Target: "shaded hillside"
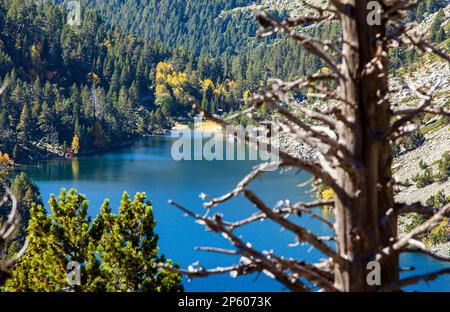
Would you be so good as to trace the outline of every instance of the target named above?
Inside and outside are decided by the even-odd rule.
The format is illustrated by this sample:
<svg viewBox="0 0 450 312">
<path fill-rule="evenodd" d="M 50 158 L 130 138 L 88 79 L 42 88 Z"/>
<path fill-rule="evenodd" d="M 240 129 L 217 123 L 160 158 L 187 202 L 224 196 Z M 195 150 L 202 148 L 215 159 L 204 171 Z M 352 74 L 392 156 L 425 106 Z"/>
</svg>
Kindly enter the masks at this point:
<svg viewBox="0 0 450 312">
<path fill-rule="evenodd" d="M 109 24 L 116 25 L 131 32 L 142 35 L 146 38 L 156 39 L 173 48 L 182 47 L 197 54 L 205 53 L 216 55 L 223 53 L 233 54 L 242 47 L 246 45 L 249 36 L 254 36 L 257 26 L 250 14 L 237 14 L 220 16 L 221 12 L 248 5 L 255 1 L 249 0 L 198 0 L 194 1 L 174 0 L 144 0 L 140 1 L 128 0 L 112 0 L 108 1 L 84 0 L 85 3 L 98 9 L 100 13 Z"/>
</svg>

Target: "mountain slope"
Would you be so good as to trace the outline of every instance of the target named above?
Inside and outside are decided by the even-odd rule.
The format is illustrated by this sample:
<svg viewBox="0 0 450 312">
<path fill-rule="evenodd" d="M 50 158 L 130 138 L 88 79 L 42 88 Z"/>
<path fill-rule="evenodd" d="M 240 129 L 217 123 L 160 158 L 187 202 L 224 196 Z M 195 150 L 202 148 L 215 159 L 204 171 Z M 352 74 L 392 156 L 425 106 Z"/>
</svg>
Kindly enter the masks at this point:
<svg viewBox="0 0 450 312">
<path fill-rule="evenodd" d="M 247 0 L 198 0 L 194 1 L 176 0 L 143 0 L 139 1 L 129 0 L 112 0 L 108 1 L 84 0 L 85 4 L 98 10 L 104 19 L 111 25 L 119 26 L 123 29 L 141 35 L 148 39 L 158 40 L 166 44 L 171 48 L 182 47 L 198 55 L 203 52 L 213 55 L 218 55 L 224 53 L 233 54 L 244 45 L 249 36 L 254 36 L 257 26 L 251 17 L 246 14 L 220 15 L 221 12 L 248 5 L 255 1 Z"/>
<path fill-rule="evenodd" d="M 144 42 L 125 33 L 108 29 L 94 10 L 85 10 L 81 26 L 67 25 L 64 9 L 49 2 L 25 2 L 21 0 L 0 1 L 0 81 L 8 87 L 0 99 L 0 150 L 13 156 L 15 161 L 21 162 L 35 160 L 39 154 L 34 148 L 47 149 L 54 153 L 61 155 L 68 151 L 73 138 L 77 136 L 83 151 L 95 148 L 104 148 L 130 139 L 140 134 L 149 133 L 151 127 L 164 124 L 166 119 L 162 111 L 152 106 L 152 102 L 140 100 L 154 96 L 149 88 L 151 76 L 150 71 L 160 61 L 168 57 L 167 50 L 157 43 Z"/>
<path fill-rule="evenodd" d="M 439 170 L 439 163 L 445 155 L 450 153 L 450 118 L 428 114 L 423 114 L 422 118 L 416 123 L 420 133 L 424 136 L 424 142 L 415 148 L 404 150 L 396 157 L 393 170 L 397 179 L 403 182 L 410 182 L 408 187 L 404 187 L 397 196 L 397 200 L 408 203 L 420 201 L 424 204 L 430 197 L 442 192 L 445 196 L 450 197 L 450 178 L 442 180 L 437 179 L 422 187 L 418 187 L 417 183 L 412 183 L 415 176 L 424 174 L 423 164 L 419 165 L 422 161 L 435 175 Z M 418 60 L 400 71 L 398 76 L 393 79 L 394 83 L 390 86 L 394 89 L 407 84 L 418 86 L 430 86 L 441 80 L 440 88 L 435 94 L 433 102 L 434 107 L 441 107 L 450 110 L 450 68 L 448 63 L 430 54 L 425 54 Z M 428 16 L 412 31 L 429 33 L 436 18 L 440 14 L 442 18 L 438 25 L 439 29 L 450 30 L 450 4 L 436 13 Z M 418 106 L 419 100 L 411 89 L 407 88 L 393 95 L 392 100 L 399 110 Z M 450 38 L 448 38 L 438 45 L 440 49 L 450 52 Z"/>
</svg>

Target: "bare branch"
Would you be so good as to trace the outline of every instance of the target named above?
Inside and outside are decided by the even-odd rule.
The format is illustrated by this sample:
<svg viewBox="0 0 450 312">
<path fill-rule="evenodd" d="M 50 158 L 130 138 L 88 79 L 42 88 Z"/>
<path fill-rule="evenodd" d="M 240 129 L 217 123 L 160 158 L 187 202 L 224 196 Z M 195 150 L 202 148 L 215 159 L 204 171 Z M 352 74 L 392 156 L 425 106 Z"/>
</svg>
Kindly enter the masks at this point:
<svg viewBox="0 0 450 312">
<path fill-rule="evenodd" d="M 231 255 L 238 255 L 238 252 L 235 250 L 231 250 L 219 248 L 213 247 L 195 247 L 195 250 L 208 252 L 212 252 L 224 254 Z"/>
<path fill-rule="evenodd" d="M 249 135 L 244 133 L 244 139 L 247 144 L 251 144 L 253 140 L 255 144 L 265 144 L 272 153 L 276 154 L 280 157 L 282 162 L 284 166 L 289 166 L 296 167 L 302 170 L 304 170 L 310 173 L 319 179 L 320 179 L 327 185 L 333 188 L 336 193 L 341 193 L 343 197 L 345 194 L 342 190 L 336 183 L 332 176 L 329 175 L 328 172 L 324 170 L 318 162 L 309 160 L 301 159 L 281 150 L 276 148 L 270 143 L 263 142 L 259 139 L 255 140 L 249 137 Z M 241 135 L 240 130 L 235 128 L 229 123 L 213 115 L 198 105 L 194 104 L 193 107 L 198 109 L 204 116 L 205 118 L 210 120 L 218 124 L 224 128 L 230 129 L 233 133 L 234 138 L 240 140 Z"/>
<path fill-rule="evenodd" d="M 354 176 L 356 170 L 359 166 L 358 163 L 346 148 L 346 147 L 340 144 L 335 132 L 328 128 L 310 126 L 301 120 L 288 110 L 277 104 L 274 97 L 279 99 L 277 100 L 284 100 L 277 96 L 278 92 L 274 94 L 268 93 L 262 95 L 258 95 L 253 98 L 256 106 L 266 103 L 267 104 L 290 122 L 294 123 L 297 127 L 295 127 L 288 123 L 284 124 L 291 132 L 310 146 L 316 149 L 324 155 L 331 162 L 325 166 L 334 168 L 339 166 L 344 168 Z"/>
<path fill-rule="evenodd" d="M 263 173 L 268 171 L 273 168 L 277 168 L 283 164 L 281 161 L 276 163 L 264 163 L 259 165 L 255 168 L 237 185 L 235 189 L 228 193 L 220 197 L 212 199 L 211 201 L 204 204 L 205 208 L 212 208 L 219 204 L 224 202 L 238 195 L 254 180 Z"/>
<path fill-rule="evenodd" d="M 317 90 L 318 87 L 314 85 L 314 82 L 332 81 L 338 78 L 334 75 L 320 75 L 316 74 L 314 75 L 309 75 L 304 78 L 289 82 L 285 82 L 277 79 L 271 84 L 270 89 L 271 91 L 279 100 L 296 109 L 308 117 L 320 122 L 328 126 L 332 129 L 336 129 L 336 121 L 328 116 L 328 114 L 311 109 L 306 108 L 305 106 L 299 105 L 299 103 L 291 99 L 288 95 L 289 92 L 298 89 L 302 89 L 306 87 L 316 88 Z M 330 89 L 329 94 L 333 93 Z M 341 100 L 341 98 L 336 98 L 337 100 Z"/>
<path fill-rule="evenodd" d="M 450 56 L 439 49 L 435 47 L 435 45 L 425 38 L 423 35 L 419 36 L 414 35 L 409 33 L 405 33 L 404 36 L 409 39 L 411 43 L 418 47 L 418 48 L 424 52 L 434 53 L 436 55 L 440 57 L 448 62 L 450 62 Z"/>
<path fill-rule="evenodd" d="M 276 260 L 284 266 L 296 274 L 304 277 L 313 283 L 323 288 L 328 291 L 335 292 L 339 292 L 334 286 L 332 282 L 333 279 L 333 275 L 321 270 L 319 268 L 307 263 L 298 261 L 294 259 L 287 259 L 287 260 L 276 257 Z"/>
<path fill-rule="evenodd" d="M 292 214 L 294 213 L 297 214 L 305 213 L 318 220 L 327 225 L 332 229 L 334 230 L 334 224 L 329 221 L 325 218 L 314 212 L 303 203 L 298 203 L 293 206 L 289 205 L 287 207 L 289 213 Z M 321 206 L 327 206 L 327 204 L 322 202 Z M 334 202 L 331 201 L 332 202 L 327 202 L 332 204 L 333 206 Z"/>
<path fill-rule="evenodd" d="M 177 268 L 171 265 L 161 263 L 154 266 L 157 268 L 166 269 L 177 273 L 183 275 L 191 277 L 191 278 L 196 277 L 207 277 L 212 275 L 216 275 L 228 273 L 232 273 L 238 276 L 251 274 L 260 271 L 256 264 L 253 263 L 240 265 L 236 265 L 225 267 L 219 267 L 212 269 L 206 269 L 202 267 L 197 268 L 183 269 Z"/>
<path fill-rule="evenodd" d="M 409 248 L 402 250 L 401 253 L 417 253 L 425 255 L 430 257 L 436 260 L 444 262 L 450 262 L 450 257 L 446 256 L 442 256 L 432 252 L 426 249 L 415 246 L 417 247 L 413 249 Z"/>
<path fill-rule="evenodd" d="M 439 210 L 433 207 L 429 206 L 425 206 L 420 203 L 421 202 L 415 202 L 417 203 L 409 204 L 396 204 L 395 209 L 395 213 L 399 215 L 401 215 L 413 213 L 417 213 L 426 215 L 431 216 L 435 215 Z M 450 218 L 450 211 L 448 211 L 446 216 Z"/>
<path fill-rule="evenodd" d="M 230 116 L 228 116 L 223 120 L 227 121 L 230 121 L 239 117 L 249 114 L 256 109 L 253 106 L 249 108 L 242 111 L 240 111 Z"/>
<path fill-rule="evenodd" d="M 398 291 L 407 286 L 411 285 L 416 284 L 423 281 L 431 281 L 436 279 L 443 275 L 448 274 L 450 274 L 450 268 L 446 268 L 448 269 L 444 269 L 430 273 L 425 274 L 421 275 L 418 275 L 407 278 L 400 281 L 396 284 L 382 289 L 384 291 L 389 292 Z"/>
<path fill-rule="evenodd" d="M 284 267 L 318 285 L 329 291 L 337 291 L 331 282 L 333 279 L 333 275 L 323 271 L 313 265 L 304 262 L 300 262 L 294 259 L 284 259 L 276 256 L 271 253 L 269 257 L 273 258 Z M 184 269 L 185 275 L 205 274 L 205 276 L 210 275 L 224 273 L 224 271 L 229 271 L 234 272 L 235 275 L 243 275 L 232 269 L 236 266 L 225 269 L 226 268 L 221 268 L 213 270 L 202 270 L 202 268 L 196 269 L 191 268 L 187 271 Z M 195 250 L 231 255 L 238 255 L 239 253 L 235 250 L 230 250 L 212 247 L 196 247 Z M 249 272 L 247 269 L 245 272 Z"/>
<path fill-rule="evenodd" d="M 450 111 L 445 109 L 446 108 L 439 107 L 441 108 L 437 108 L 427 109 L 423 110 L 423 113 L 426 113 L 432 115 L 437 115 L 450 117 Z"/>
<path fill-rule="evenodd" d="M 286 109 L 276 103 L 270 92 L 268 94 L 256 96 L 254 97 L 254 101 L 257 105 L 260 103 L 264 103 L 268 104 L 272 108 L 291 122 L 298 126 L 303 130 L 301 138 L 307 139 L 310 138 L 316 139 L 337 149 L 342 149 L 336 142 L 336 137 L 332 138 L 320 132 L 315 130 L 310 126 L 305 123 L 290 112 Z"/>
<path fill-rule="evenodd" d="M 173 205 L 188 215 L 196 219 L 198 224 L 203 224 L 208 229 L 223 236 L 237 249 L 237 253 L 243 255 L 251 261 L 258 264 L 259 271 L 269 272 L 272 277 L 293 291 L 299 291 L 301 292 L 310 291 L 310 289 L 298 279 L 294 279 L 281 269 L 278 263 L 271 260 L 273 259 L 252 248 L 249 243 L 245 243 L 239 238 L 229 229 L 223 223 L 221 215 L 216 214 L 213 219 L 208 218 L 198 215 L 186 208 L 173 201 L 168 202 Z"/>
<path fill-rule="evenodd" d="M 313 4 L 302 1 L 304 4 L 318 12 L 316 14 L 304 15 L 293 18 L 289 18 L 285 19 L 282 23 L 289 27 L 294 27 L 301 26 L 307 24 L 318 23 L 326 21 L 329 21 L 337 19 L 336 12 L 330 8 L 323 8 L 318 6 L 314 6 Z"/>
<path fill-rule="evenodd" d="M 422 94 L 423 98 L 421 104 L 417 107 L 413 109 L 403 111 L 404 116 L 394 122 L 391 127 L 390 131 L 386 134 L 385 138 L 396 134 L 402 126 L 411 121 L 431 105 L 433 99 L 433 95 L 441 84 L 442 81 L 439 79 L 430 89 L 427 94 Z M 416 92 L 421 93 L 419 90 L 415 89 Z"/>
<path fill-rule="evenodd" d="M 256 205 L 257 208 L 267 215 L 267 217 L 289 230 L 296 234 L 298 239 L 301 241 L 303 240 L 309 243 L 325 254 L 331 258 L 338 264 L 345 267 L 347 264 L 346 260 L 344 259 L 331 248 L 326 244 L 320 240 L 313 234 L 308 230 L 284 218 L 267 207 L 252 191 L 248 190 L 244 190 L 244 193 L 247 198 Z"/>
<path fill-rule="evenodd" d="M 17 225 L 17 220 L 16 216 L 17 210 L 17 201 L 15 197 L 12 193 L 8 188 L 5 188 L 5 193 L 2 202 L 6 202 L 9 196 L 12 206 L 10 213 L 6 221 L 2 223 L 0 223 L 0 246 L 6 241 L 15 229 Z"/>
<path fill-rule="evenodd" d="M 30 241 L 28 238 L 25 241 L 25 242 L 21 249 L 11 258 L 6 260 L 7 261 L 2 261 L 1 265 L 0 266 L 0 271 L 6 271 L 13 267 L 17 262 L 23 255 L 26 251 L 29 245 Z"/>
<path fill-rule="evenodd" d="M 450 211 L 450 203 L 442 208 L 428 220 L 411 231 L 401 237 L 394 243 L 390 246 L 383 248 L 380 253 L 376 257 L 377 261 L 381 261 L 394 255 L 399 253 L 403 249 L 409 245 L 413 242 L 415 237 L 420 234 L 425 232 L 437 226 L 446 216 Z"/>
<path fill-rule="evenodd" d="M 317 207 L 330 206 L 334 205 L 334 201 L 315 201 L 317 202 L 303 203 L 298 203 L 293 206 L 277 209 L 272 210 L 279 215 L 284 216 L 292 214 L 296 214 L 298 215 L 304 212 L 318 219 L 334 229 L 332 224 L 327 220 L 319 215 L 309 210 Z M 264 213 L 259 213 L 251 216 L 245 219 L 229 224 L 230 228 L 235 229 L 254 222 L 265 220 L 268 216 Z"/>
</svg>

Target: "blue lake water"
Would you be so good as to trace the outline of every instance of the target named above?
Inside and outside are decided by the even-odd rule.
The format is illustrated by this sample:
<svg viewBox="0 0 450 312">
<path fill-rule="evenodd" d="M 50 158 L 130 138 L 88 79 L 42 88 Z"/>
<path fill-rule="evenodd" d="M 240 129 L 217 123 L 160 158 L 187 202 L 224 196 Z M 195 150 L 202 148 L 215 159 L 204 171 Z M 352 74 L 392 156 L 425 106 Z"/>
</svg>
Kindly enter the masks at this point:
<svg viewBox="0 0 450 312">
<path fill-rule="evenodd" d="M 81 193 L 86 195 L 90 203 L 89 212 L 93 217 L 97 214 L 104 199 L 110 199 L 112 206 L 117 208 L 124 190 L 133 196 L 137 192 L 145 192 L 153 204 L 157 225 L 157 232 L 160 236 L 160 251 L 183 267 L 199 260 L 204 267 L 222 266 L 239 263 L 238 257 L 194 251 L 194 246 L 213 246 L 225 248 L 232 248 L 223 237 L 205 231 L 203 226 L 196 224 L 168 203 L 168 199 L 172 199 L 199 213 L 204 213 L 203 202 L 198 196 L 202 192 L 215 197 L 227 193 L 258 163 L 254 161 L 174 161 L 171 156 L 171 147 L 175 138 L 165 137 L 150 137 L 132 146 L 97 156 L 91 156 L 69 161 L 59 161 L 24 167 L 23 170 L 39 185 L 44 202 L 48 200 L 50 194 L 58 193 L 61 188 L 75 188 Z M 295 237 L 270 221 L 259 222 L 237 232 L 241 235 L 242 239 L 261 249 L 273 249 L 277 255 L 294 257 L 304 260 L 320 259 L 320 255 L 308 246 L 289 247 Z M 273 206 L 280 200 L 290 199 L 292 202 L 312 199 L 307 188 L 298 186 L 310 178 L 306 173 L 290 171 L 282 174 L 277 171 L 260 176 L 249 189 L 257 190 L 261 197 L 268 205 Z M 284 291 L 283 286 L 263 274 L 255 275 L 233 278 L 228 275 L 199 278 L 184 282 L 185 289 L 189 291 Z M 228 221 L 238 220 L 258 211 L 245 198 L 239 197 L 215 209 Z M 414 275 L 443 268 L 447 265 L 423 256 L 409 254 L 402 257 L 402 267 L 416 267 L 415 272 L 405 272 L 402 276 Z M 445 276 L 428 284 L 422 283 L 407 289 L 414 291 L 450 291 L 450 276 Z M 329 234 L 329 228 L 307 217 L 303 217 L 297 221 L 321 235 Z"/>
</svg>

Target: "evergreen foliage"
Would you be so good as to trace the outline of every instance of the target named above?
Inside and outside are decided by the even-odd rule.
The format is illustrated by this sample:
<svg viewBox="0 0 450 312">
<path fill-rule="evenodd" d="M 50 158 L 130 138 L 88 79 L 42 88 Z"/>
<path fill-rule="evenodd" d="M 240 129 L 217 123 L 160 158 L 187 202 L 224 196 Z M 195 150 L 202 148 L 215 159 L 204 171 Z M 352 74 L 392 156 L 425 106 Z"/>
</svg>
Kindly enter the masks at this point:
<svg viewBox="0 0 450 312">
<path fill-rule="evenodd" d="M 158 254 L 158 237 L 154 232 L 155 223 L 151 204 L 146 201 L 145 194 L 137 194 L 132 201 L 125 192 L 122 199 L 118 214 L 113 214 L 107 200 L 103 205 L 100 214 L 92 221 L 88 213 L 88 202 L 86 198 L 73 189 L 68 192 L 62 190 L 58 198 L 52 196 L 49 201 L 51 213 L 49 215 L 42 205 L 36 203 L 31 206 L 28 230 L 29 247 L 16 265 L 11 278 L 7 282 L 3 290 L 12 291 L 114 291 L 155 292 L 182 291 L 181 278 L 178 274 L 153 267 L 157 263 L 171 262 Z M 68 282 L 67 274 L 72 262 L 80 263 L 80 285 L 75 285 Z"/>
<path fill-rule="evenodd" d="M 0 2 L 0 41 L 1 53 L 0 80 L 9 86 L 0 101 L 0 148 L 11 154 L 15 146 L 19 145 L 16 161 L 22 161 L 33 156 L 25 155 L 29 149 L 29 145 L 43 142 L 56 146 L 62 146 L 64 142 L 71 142 L 74 133 L 80 138 L 81 148 L 92 149 L 99 140 L 106 146 L 149 132 L 151 128 L 167 127 L 166 124 L 148 124 L 143 122 L 151 111 L 156 109 L 152 101 L 153 93 L 150 88 L 152 76 L 151 72 L 157 63 L 167 58 L 170 54 L 167 48 L 156 42 L 140 40 L 134 36 L 121 31 L 118 27 L 106 28 L 98 14 L 93 9 L 83 11 L 81 26 L 72 26 L 67 24 L 64 6 L 54 6 L 51 2 L 11 0 Z"/>
</svg>

